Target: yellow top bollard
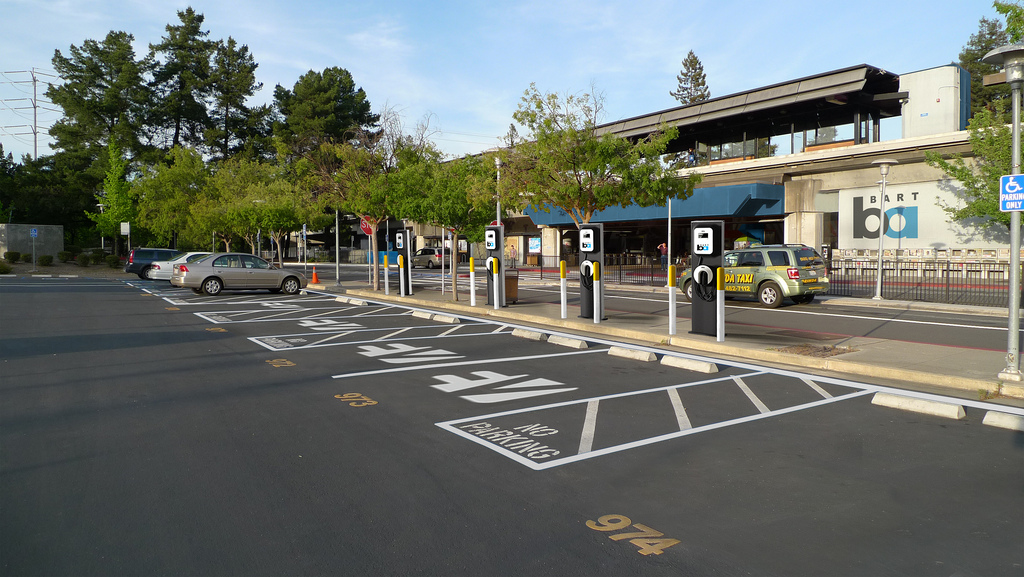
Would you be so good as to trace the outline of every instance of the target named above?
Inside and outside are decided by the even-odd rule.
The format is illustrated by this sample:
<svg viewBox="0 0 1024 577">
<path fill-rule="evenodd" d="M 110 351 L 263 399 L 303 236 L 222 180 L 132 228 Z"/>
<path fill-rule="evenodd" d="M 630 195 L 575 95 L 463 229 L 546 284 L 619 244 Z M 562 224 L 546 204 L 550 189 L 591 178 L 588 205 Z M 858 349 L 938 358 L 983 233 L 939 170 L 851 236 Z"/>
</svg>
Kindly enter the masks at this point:
<svg viewBox="0 0 1024 577">
<path fill-rule="evenodd" d="M 383 258 L 383 263 L 386 270 L 389 266 L 388 256 L 386 253 Z"/>
<path fill-rule="evenodd" d="M 676 265 L 669 265 L 668 270 L 668 274 L 669 276 L 668 281 L 668 285 L 671 289 L 676 287 Z"/>
<path fill-rule="evenodd" d="M 566 279 L 567 277 L 567 272 L 566 261 L 562 260 L 560 262 L 560 278 L 562 279 Z"/>
<path fill-rule="evenodd" d="M 398 265 L 399 269 L 404 269 L 404 255 L 398 255 Z"/>
<path fill-rule="evenodd" d="M 718 267 L 716 273 L 716 287 L 718 291 L 725 291 L 725 282 L 724 267 Z"/>
<path fill-rule="evenodd" d="M 470 271 L 474 271 L 474 257 L 470 257 L 469 260 L 469 269 Z"/>
<path fill-rule="evenodd" d="M 594 262 L 592 266 L 593 266 L 593 273 L 594 281 L 600 281 L 600 264 L 596 262 Z"/>
</svg>

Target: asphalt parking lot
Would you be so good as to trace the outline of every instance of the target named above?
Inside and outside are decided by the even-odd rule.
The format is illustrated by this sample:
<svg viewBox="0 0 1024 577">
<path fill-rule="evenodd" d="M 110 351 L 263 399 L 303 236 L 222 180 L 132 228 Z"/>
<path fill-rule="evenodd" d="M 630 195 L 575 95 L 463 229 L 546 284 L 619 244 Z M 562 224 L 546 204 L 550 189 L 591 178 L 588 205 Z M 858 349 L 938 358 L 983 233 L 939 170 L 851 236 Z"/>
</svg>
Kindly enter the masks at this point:
<svg viewBox="0 0 1024 577">
<path fill-rule="evenodd" d="M 871 405 L 873 385 L 725 361 L 711 374 L 662 364 L 664 350 L 651 363 L 608 353 L 619 344 L 590 339 L 582 349 L 515 336 L 513 325 L 313 293 L 298 297 L 240 292 L 212 298 L 170 288 L 165 282 L 2 281 L 2 420 L 0 564 L 8 574 L 674 575 L 1018 575 L 1023 572 L 1024 434 L 982 425 L 984 402 L 965 403 L 967 419 L 955 421 Z M 706 359 L 676 352 L 667 355 L 697 361 Z"/>
</svg>

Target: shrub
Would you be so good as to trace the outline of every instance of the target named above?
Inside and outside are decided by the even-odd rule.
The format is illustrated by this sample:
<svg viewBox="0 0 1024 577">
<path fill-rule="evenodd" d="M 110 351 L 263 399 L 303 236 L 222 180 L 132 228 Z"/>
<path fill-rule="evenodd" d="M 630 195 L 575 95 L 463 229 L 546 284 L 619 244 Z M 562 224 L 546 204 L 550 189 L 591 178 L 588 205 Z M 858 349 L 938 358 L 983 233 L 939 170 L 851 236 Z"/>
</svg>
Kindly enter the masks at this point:
<svg viewBox="0 0 1024 577">
<path fill-rule="evenodd" d="M 32 263 L 33 259 L 33 255 L 29 253 L 27 253 L 20 256 L 23 263 Z"/>
<path fill-rule="evenodd" d="M 41 266 L 52 266 L 54 259 L 52 255 L 42 255 L 38 257 L 38 264 Z"/>
<path fill-rule="evenodd" d="M 105 254 L 101 252 L 97 253 L 96 251 L 91 254 L 91 264 L 97 265 L 102 264 L 105 260 Z"/>
<path fill-rule="evenodd" d="M 68 262 L 72 259 L 74 255 L 69 251 L 60 251 L 57 255 L 58 260 L 64 263 Z"/>
<path fill-rule="evenodd" d="M 71 253 L 72 253 L 73 256 L 76 256 L 82 252 L 81 248 L 75 245 L 67 245 L 66 250 Z"/>
<path fill-rule="evenodd" d="M 17 251 L 6 251 L 4 254 L 4 259 L 9 263 L 15 263 L 21 260 L 21 253 Z"/>
<path fill-rule="evenodd" d="M 91 259 L 89 255 L 84 254 L 80 254 L 76 257 L 76 261 L 79 266 L 85 267 L 89 266 Z"/>
<path fill-rule="evenodd" d="M 120 256 L 115 255 L 107 255 L 106 258 L 106 262 L 109 267 L 113 269 L 120 268 L 121 264 Z"/>
<path fill-rule="evenodd" d="M 0 274 L 10 274 L 12 271 L 12 267 L 8 264 L 4 262 L 0 262 Z"/>
</svg>

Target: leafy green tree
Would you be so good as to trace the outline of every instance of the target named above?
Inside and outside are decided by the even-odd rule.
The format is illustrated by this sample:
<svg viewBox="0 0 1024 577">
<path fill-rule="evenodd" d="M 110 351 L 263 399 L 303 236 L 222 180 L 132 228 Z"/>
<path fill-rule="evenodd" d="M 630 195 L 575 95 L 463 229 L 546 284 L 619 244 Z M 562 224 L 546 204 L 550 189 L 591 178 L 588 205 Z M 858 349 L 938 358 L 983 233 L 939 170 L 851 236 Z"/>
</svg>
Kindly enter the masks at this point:
<svg viewBox="0 0 1024 577">
<path fill-rule="evenodd" d="M 676 137 L 678 131 L 671 126 L 635 143 L 608 133 L 598 134 L 596 130 L 603 105 L 603 98 L 590 94 L 565 95 L 541 94 L 532 83 L 514 114 L 515 120 L 529 131 L 529 137 L 503 153 L 507 169 L 502 172 L 502 188 L 515 192 L 510 208 L 524 203 L 542 211 L 553 205 L 566 212 L 577 226 L 589 222 L 595 212 L 613 206 L 626 206 L 634 203 L 641 206 L 664 205 L 669 198 L 688 198 L 701 177 L 695 174 L 679 179 L 660 160 L 669 141 Z M 511 186 L 505 186 L 506 173 Z"/>
<path fill-rule="evenodd" d="M 227 41 L 218 43 L 214 58 L 214 63 L 210 79 L 213 108 L 211 114 L 212 127 L 205 131 L 206 145 L 219 154 L 220 159 L 226 159 L 245 150 L 247 146 L 256 153 L 252 156 L 261 156 L 264 150 L 269 148 L 265 142 L 268 137 L 266 117 L 271 113 L 268 106 L 251 108 L 246 105 L 246 100 L 262 88 L 263 84 L 256 81 L 255 73 L 258 66 L 246 45 L 239 47 L 234 39 L 229 37 Z"/>
<path fill-rule="evenodd" d="M 152 121 L 154 125 L 169 134 L 169 147 L 183 145 L 195 147 L 203 144 L 205 131 L 213 127 L 206 101 L 211 97 L 211 60 L 217 44 L 208 39 L 209 32 L 201 29 L 205 18 L 190 7 L 177 13 L 181 24 L 166 26 L 167 35 L 163 37 L 160 43 L 150 45 L 152 59 L 163 58 L 153 70 L 152 85 L 158 96 L 157 104 Z"/>
<path fill-rule="evenodd" d="M 139 220 L 141 225 L 153 233 L 161 243 L 168 243 L 177 235 L 188 247 L 206 247 L 212 230 L 192 217 L 194 206 L 209 207 L 209 183 L 211 172 L 200 153 L 192 148 L 175 147 L 168 154 L 165 161 L 143 169 L 141 177 L 133 182 L 133 192 L 139 199 Z"/>
<path fill-rule="evenodd" d="M 1011 213 L 999 211 L 999 180 L 1002 175 L 1012 174 L 1011 133 L 1005 101 L 1001 101 L 994 112 L 983 108 L 969 123 L 969 140 L 974 158 L 969 161 L 958 155 L 947 160 L 934 152 L 926 152 L 926 161 L 960 183 L 962 187 L 957 194 L 961 202 L 955 205 L 941 204 L 942 209 L 955 221 L 974 219 L 978 226 L 1009 229 Z"/>
<path fill-rule="evenodd" d="M 707 100 L 712 96 L 706 82 L 706 77 L 702 63 L 691 49 L 682 62 L 682 69 L 677 78 L 677 91 L 671 91 L 670 95 L 677 99 L 682 105 L 690 105 Z"/>
<path fill-rule="evenodd" d="M 104 180 L 103 190 L 95 195 L 95 199 L 100 210 L 87 210 L 87 216 L 95 223 L 101 236 L 115 238 L 115 254 L 123 254 L 122 244 L 117 241 L 121 238 L 120 231 L 120 222 L 128 222 L 133 225 L 137 224 L 137 204 L 133 195 L 131 185 L 125 180 L 129 170 L 129 161 L 123 157 L 122 150 L 113 142 L 108 144 L 109 167 Z"/>
<path fill-rule="evenodd" d="M 290 91 L 278 84 L 274 92 L 275 103 L 282 119 L 274 125 L 274 133 L 288 148 L 293 156 L 302 156 L 318 149 L 321 144 L 333 142 L 340 143 L 355 137 L 359 132 L 372 129 L 380 117 L 371 112 L 371 107 L 364 91 L 356 86 L 351 74 L 343 68 L 329 67 L 322 72 L 310 71 L 301 76 Z"/>
<path fill-rule="evenodd" d="M 17 181 L 16 181 L 18 165 L 14 162 L 13 155 L 9 153 L 5 155 L 2 143 L 0 143 L 0 223 L 8 223 L 13 221 L 13 200 L 17 193 Z"/>
<path fill-rule="evenodd" d="M 1003 16 L 1007 20 L 1006 29 L 1009 42 L 1015 44 L 1020 42 L 1024 37 L 1024 8 L 1017 2 L 1001 2 L 997 0 L 993 4 L 997 12 Z"/>
<path fill-rule="evenodd" d="M 451 269 L 455 270 L 457 266 L 457 249 L 460 236 L 464 235 L 471 239 L 482 240 L 484 227 L 492 220 L 494 213 L 494 196 L 475 194 L 481 187 L 481 182 L 493 182 L 493 161 L 491 157 L 472 155 L 445 161 L 440 153 L 432 145 L 423 149 L 405 151 L 398 175 L 400 190 L 393 202 L 399 215 L 417 222 L 435 225 L 452 232 Z M 458 275 L 452 274 L 451 287 L 454 300 L 458 301 Z"/>
<path fill-rule="evenodd" d="M 959 64 L 969 72 L 971 80 L 971 116 L 974 116 L 984 109 L 994 110 L 994 106 L 997 101 L 1008 99 L 1010 93 L 1009 86 L 1005 84 L 986 86 L 982 83 L 984 76 L 999 72 L 999 66 L 982 62 L 982 58 L 990 51 L 1008 43 L 1008 36 L 1004 29 L 1001 20 L 984 18 L 980 19 L 978 32 L 972 36 L 959 55 Z"/>
</svg>

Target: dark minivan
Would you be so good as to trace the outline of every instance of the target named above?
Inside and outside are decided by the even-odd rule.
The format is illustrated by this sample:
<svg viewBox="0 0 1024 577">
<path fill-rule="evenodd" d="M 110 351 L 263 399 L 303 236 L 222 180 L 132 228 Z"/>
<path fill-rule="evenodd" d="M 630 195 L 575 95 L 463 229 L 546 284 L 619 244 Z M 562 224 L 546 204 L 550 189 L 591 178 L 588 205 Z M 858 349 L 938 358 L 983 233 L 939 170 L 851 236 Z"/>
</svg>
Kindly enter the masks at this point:
<svg viewBox="0 0 1024 577">
<path fill-rule="evenodd" d="M 153 248 L 136 248 L 131 251 L 126 261 L 124 272 L 137 274 L 140 278 L 145 279 L 150 278 L 149 273 L 151 269 L 150 264 L 156 261 L 161 261 L 170 260 L 181 252 L 173 249 Z"/>
</svg>

